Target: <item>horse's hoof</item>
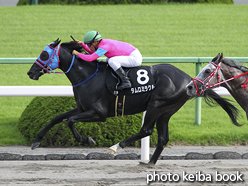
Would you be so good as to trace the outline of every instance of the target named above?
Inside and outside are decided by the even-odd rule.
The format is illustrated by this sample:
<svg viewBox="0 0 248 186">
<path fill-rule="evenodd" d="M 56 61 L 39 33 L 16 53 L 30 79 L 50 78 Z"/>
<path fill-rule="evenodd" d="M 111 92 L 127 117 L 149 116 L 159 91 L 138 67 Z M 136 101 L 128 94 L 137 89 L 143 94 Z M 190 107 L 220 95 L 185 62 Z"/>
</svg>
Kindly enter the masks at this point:
<svg viewBox="0 0 248 186">
<path fill-rule="evenodd" d="M 139 161 L 139 164 L 142 165 L 149 165 L 149 164 L 148 160 L 147 162 L 143 161 Z"/>
<path fill-rule="evenodd" d="M 87 140 L 88 144 L 92 146 L 96 145 L 96 143 L 93 139 L 92 137 L 88 137 Z"/>
<path fill-rule="evenodd" d="M 31 150 L 33 150 L 38 147 L 39 147 L 40 143 L 41 142 L 34 142 L 36 143 L 32 143 L 31 148 Z"/>
<path fill-rule="evenodd" d="M 117 152 L 111 149 L 108 149 L 107 153 L 110 154 L 115 154 Z"/>
<path fill-rule="evenodd" d="M 156 165 L 149 162 L 140 161 L 139 164 L 141 166 L 143 166 L 148 168 L 152 168 Z"/>
<path fill-rule="evenodd" d="M 108 148 L 110 149 L 106 152 L 109 154 L 115 154 L 120 147 L 118 142 L 117 144 L 114 145 Z"/>
</svg>

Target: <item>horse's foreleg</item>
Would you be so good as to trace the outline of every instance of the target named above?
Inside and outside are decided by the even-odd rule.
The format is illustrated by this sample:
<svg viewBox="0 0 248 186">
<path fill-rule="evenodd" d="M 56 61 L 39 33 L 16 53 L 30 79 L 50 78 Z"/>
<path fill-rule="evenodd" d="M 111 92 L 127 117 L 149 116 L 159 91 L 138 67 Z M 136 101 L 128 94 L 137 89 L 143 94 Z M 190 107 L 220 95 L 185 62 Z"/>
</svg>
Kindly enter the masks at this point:
<svg viewBox="0 0 248 186">
<path fill-rule="evenodd" d="M 32 151 L 33 150 L 39 146 L 40 145 L 40 141 L 51 128 L 55 125 L 63 121 L 68 119 L 70 117 L 78 113 L 78 108 L 75 108 L 67 112 L 57 116 L 52 119 L 49 124 L 48 124 L 38 133 L 31 146 Z"/>
<path fill-rule="evenodd" d="M 149 164 L 155 164 L 157 161 L 163 150 L 165 145 L 168 143 L 169 139 L 169 135 L 168 126 L 169 118 L 167 114 L 164 114 L 158 118 L 156 124 L 158 136 L 158 141 L 156 149 L 151 158 L 149 162 Z"/>
<path fill-rule="evenodd" d="M 106 120 L 106 116 L 105 118 L 101 117 L 93 110 L 90 110 L 83 112 L 74 116 L 70 117 L 68 121 L 68 126 L 71 130 L 75 138 L 78 142 L 85 143 L 92 145 L 96 144 L 95 143 L 94 140 L 90 137 L 84 138 L 80 135 L 76 128 L 75 129 L 74 123 L 79 122 L 91 122 L 104 121 Z"/>
</svg>

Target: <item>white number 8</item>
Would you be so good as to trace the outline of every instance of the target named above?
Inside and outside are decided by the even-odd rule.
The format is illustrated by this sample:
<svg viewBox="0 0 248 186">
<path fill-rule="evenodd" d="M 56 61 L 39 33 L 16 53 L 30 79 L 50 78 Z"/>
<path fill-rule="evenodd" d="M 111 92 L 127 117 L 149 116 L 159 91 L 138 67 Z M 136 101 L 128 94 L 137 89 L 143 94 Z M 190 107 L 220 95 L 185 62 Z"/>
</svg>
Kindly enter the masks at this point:
<svg viewBox="0 0 248 186">
<path fill-rule="evenodd" d="M 149 78 L 148 73 L 146 70 L 142 69 L 141 69 L 137 71 L 137 82 L 142 85 L 143 85 L 149 82 Z"/>
</svg>

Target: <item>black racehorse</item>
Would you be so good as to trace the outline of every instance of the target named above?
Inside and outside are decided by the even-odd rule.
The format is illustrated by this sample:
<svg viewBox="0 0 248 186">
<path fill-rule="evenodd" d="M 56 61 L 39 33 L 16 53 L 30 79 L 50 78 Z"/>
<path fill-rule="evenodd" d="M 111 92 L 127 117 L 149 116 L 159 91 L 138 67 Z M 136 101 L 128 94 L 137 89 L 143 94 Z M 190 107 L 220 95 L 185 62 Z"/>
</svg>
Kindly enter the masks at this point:
<svg viewBox="0 0 248 186">
<path fill-rule="evenodd" d="M 93 142 L 88 138 L 83 138 L 78 132 L 74 126 L 74 122 L 90 122 L 105 121 L 107 117 L 111 117 L 115 116 L 115 107 L 116 97 L 108 89 L 105 83 L 105 75 L 107 67 L 107 63 L 102 63 L 98 61 L 88 62 L 75 58 L 71 54 L 73 50 L 81 51 L 82 47 L 75 42 L 61 43 L 58 39 L 45 48 L 32 66 L 28 73 L 29 77 L 34 80 L 38 80 L 40 76 L 46 73 L 54 72 L 53 69 L 60 68 L 66 74 L 72 85 L 77 107 L 63 114 L 59 115 L 52 119 L 50 123 L 42 129 L 34 140 L 31 148 L 34 149 L 39 146 L 40 141 L 43 137 L 54 125 L 66 120 L 68 121 L 68 125 L 77 141 L 84 143 L 88 143 Z M 155 164 L 165 146 L 169 140 L 169 134 L 168 123 L 172 115 L 180 109 L 190 97 L 186 93 L 186 85 L 191 81 L 191 77 L 174 66 L 167 64 L 160 64 L 149 66 L 156 87 L 151 91 L 140 94 L 136 94 L 126 97 L 124 112 L 126 116 L 142 112 L 147 111 L 145 116 L 144 123 L 140 131 L 136 134 L 118 143 L 117 146 L 122 148 L 142 138 L 152 134 L 155 123 L 157 128 L 158 136 L 158 141 L 156 149 L 149 162 L 151 164 Z M 234 122 L 236 122 L 235 112 L 233 112 L 236 108 L 227 101 L 219 96 L 214 92 L 210 90 L 203 95 L 209 96 L 219 103 L 227 112 Z"/>
</svg>

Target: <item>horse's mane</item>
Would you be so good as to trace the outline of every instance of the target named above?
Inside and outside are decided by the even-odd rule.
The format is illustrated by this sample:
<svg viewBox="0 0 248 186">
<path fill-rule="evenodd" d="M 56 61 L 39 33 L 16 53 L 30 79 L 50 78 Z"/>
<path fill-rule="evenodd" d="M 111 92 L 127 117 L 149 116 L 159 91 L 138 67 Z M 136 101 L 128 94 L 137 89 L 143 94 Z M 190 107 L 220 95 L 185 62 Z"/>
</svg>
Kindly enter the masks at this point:
<svg viewBox="0 0 248 186">
<path fill-rule="evenodd" d="M 61 44 L 61 47 L 66 48 L 64 49 L 68 50 L 68 52 L 72 53 L 73 50 L 77 50 L 79 52 L 83 52 L 84 50 L 83 51 L 83 46 L 79 45 L 76 41 L 72 41 L 70 42 L 66 42 Z"/>
<path fill-rule="evenodd" d="M 227 58 L 223 58 L 222 62 L 227 65 L 231 67 L 233 67 L 238 69 L 242 71 L 243 72 L 247 72 L 248 70 L 248 68 L 244 66 L 239 64 L 240 63 L 242 62 L 238 61 L 234 61 L 231 59 Z"/>
<path fill-rule="evenodd" d="M 217 103 L 219 105 L 226 111 L 233 123 L 234 124 L 237 126 L 242 126 L 242 125 L 238 123 L 239 110 L 232 104 L 231 103 L 230 104 L 231 100 L 224 98 L 220 96 L 215 92 L 211 89 L 206 89 L 208 90 L 205 90 L 202 96 L 203 96 L 205 100 L 208 105 L 213 106 Z"/>
<path fill-rule="evenodd" d="M 81 53 L 89 54 L 84 50 L 84 49 L 82 45 L 79 45 L 76 41 L 72 41 L 70 42 L 66 42 L 61 44 L 61 48 L 62 47 L 68 51 L 70 53 L 72 53 L 73 50 L 75 50 Z M 101 62 L 101 61 L 97 59 L 98 60 L 91 61 L 94 62 Z M 80 60 L 82 60 L 81 58 Z"/>
</svg>

